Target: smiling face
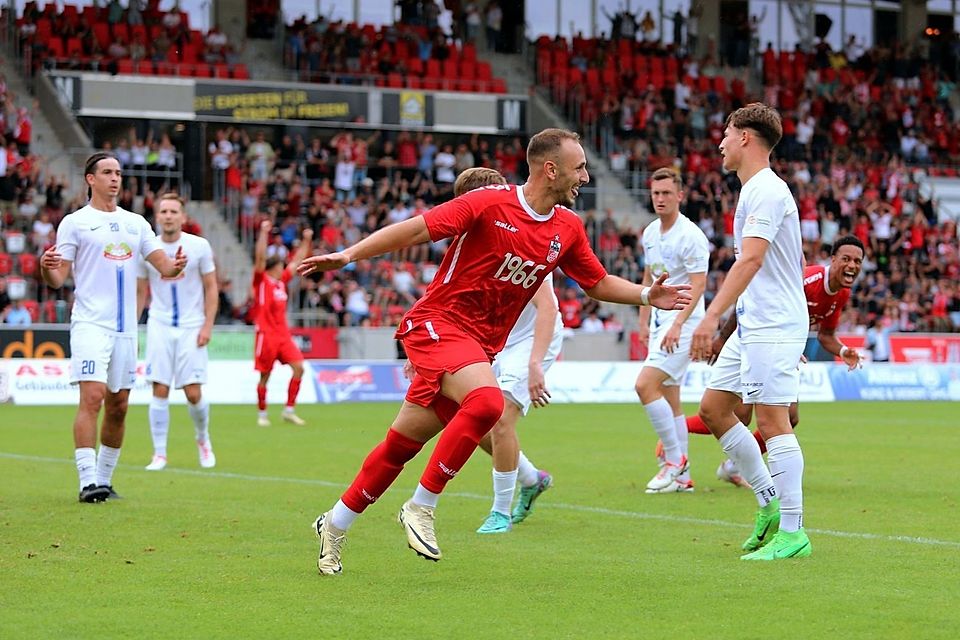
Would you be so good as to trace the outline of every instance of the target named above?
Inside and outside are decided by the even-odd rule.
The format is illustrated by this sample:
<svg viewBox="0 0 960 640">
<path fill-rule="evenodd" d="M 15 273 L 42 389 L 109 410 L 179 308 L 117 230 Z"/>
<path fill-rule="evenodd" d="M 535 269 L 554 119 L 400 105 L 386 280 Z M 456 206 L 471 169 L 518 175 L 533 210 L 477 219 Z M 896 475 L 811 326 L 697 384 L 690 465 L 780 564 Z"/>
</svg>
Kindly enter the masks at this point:
<svg viewBox="0 0 960 640">
<path fill-rule="evenodd" d="M 856 246 L 850 245 L 844 245 L 839 248 L 831 258 L 831 284 L 836 285 L 842 288 L 851 288 L 861 271 L 864 256 L 863 250 Z"/>
<path fill-rule="evenodd" d="M 586 160 L 584 150 L 578 142 L 572 139 L 563 139 L 556 160 L 552 162 L 554 166 L 552 173 L 553 177 L 553 190 L 557 203 L 571 208 L 579 194 L 579 190 L 582 185 L 588 183 L 590 179 L 586 167 Z"/>
</svg>

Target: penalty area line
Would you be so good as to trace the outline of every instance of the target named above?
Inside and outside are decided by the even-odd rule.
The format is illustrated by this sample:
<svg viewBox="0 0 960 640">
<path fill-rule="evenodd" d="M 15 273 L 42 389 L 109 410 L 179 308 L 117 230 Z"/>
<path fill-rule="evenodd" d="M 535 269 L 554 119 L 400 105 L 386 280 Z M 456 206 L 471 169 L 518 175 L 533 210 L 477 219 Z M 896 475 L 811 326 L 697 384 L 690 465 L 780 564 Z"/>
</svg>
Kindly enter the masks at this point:
<svg viewBox="0 0 960 640">
<path fill-rule="evenodd" d="M 721 520 L 620 510 L 584 505 L 548 502 L 540 508 L 552 509 L 622 518 L 741 529 L 748 529 L 749 525 Z M 146 472 L 139 466 L 126 464 L 118 466 L 125 470 L 155 474 L 163 473 L 199 477 L 211 477 L 247 481 L 295 484 L 340 489 L 345 489 L 348 485 L 324 480 L 201 470 L 168 467 L 161 472 Z M 878 534 L 814 528 L 805 528 L 809 533 L 842 538 L 903 543 L 926 546 L 936 546 L 960 549 L 960 542 L 915 536 Z M 0 458 L 28 462 L 56 464 L 75 464 L 69 459 L 0 452 Z M 450 491 L 443 494 L 450 497 L 489 501 L 491 496 L 465 492 Z"/>
</svg>

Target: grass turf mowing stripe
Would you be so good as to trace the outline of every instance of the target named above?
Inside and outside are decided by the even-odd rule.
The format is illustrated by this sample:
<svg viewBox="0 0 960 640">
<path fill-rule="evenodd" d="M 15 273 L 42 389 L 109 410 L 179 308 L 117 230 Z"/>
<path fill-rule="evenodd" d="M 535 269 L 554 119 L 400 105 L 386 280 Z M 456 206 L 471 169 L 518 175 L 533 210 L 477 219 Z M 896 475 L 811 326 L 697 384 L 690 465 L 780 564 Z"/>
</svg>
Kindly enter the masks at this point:
<svg viewBox="0 0 960 640">
<path fill-rule="evenodd" d="M 549 502 L 539 506 L 551 509 L 557 509 L 583 513 L 592 513 L 609 516 L 645 520 L 653 520 L 677 523 L 745 529 L 750 525 L 719 520 L 628 511 L 573 504 Z M 322 480 L 297 478 L 278 476 L 267 476 L 187 469 L 181 469 L 168 467 L 162 472 L 148 472 L 152 473 L 168 473 L 192 476 L 207 476 L 219 478 L 261 482 L 275 482 L 345 489 L 347 484 Z M 928 546 L 936 546 L 960 549 L 960 542 L 930 538 L 901 535 L 890 535 L 843 531 L 827 529 L 806 528 L 809 533 L 843 538 L 895 542 Z M 27 455 L 5 452 L 0 452 L 0 458 L 42 463 L 67 464 L 75 464 L 71 459 Z M 478 500 L 490 500 L 490 496 L 461 492 L 447 492 L 443 495 Z M 143 471 L 142 467 L 135 465 L 118 465 L 119 468 L 131 471 Z"/>
</svg>

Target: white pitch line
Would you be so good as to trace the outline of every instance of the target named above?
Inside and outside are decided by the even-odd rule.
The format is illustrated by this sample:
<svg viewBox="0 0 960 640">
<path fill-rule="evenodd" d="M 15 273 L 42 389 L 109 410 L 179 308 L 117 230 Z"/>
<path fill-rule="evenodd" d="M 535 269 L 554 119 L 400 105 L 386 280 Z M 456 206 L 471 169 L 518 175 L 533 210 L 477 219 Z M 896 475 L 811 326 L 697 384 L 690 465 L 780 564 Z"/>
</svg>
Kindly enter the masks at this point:
<svg viewBox="0 0 960 640">
<path fill-rule="evenodd" d="M 743 523 L 737 523 L 720 520 L 628 511 L 581 505 L 549 502 L 540 508 L 557 509 L 624 518 L 743 529 L 749 527 Z M 345 489 L 347 485 L 323 480 L 258 475 L 176 468 L 167 467 L 163 472 L 182 475 L 211 477 L 249 481 L 287 483 L 341 489 Z M 890 535 L 811 528 L 806 528 L 809 533 L 844 538 L 905 543 L 918 545 L 954 548 L 960 549 L 960 542 L 921 537 L 898 535 Z M 73 464 L 74 460 L 0 452 L 0 458 L 42 463 Z M 446 496 L 489 501 L 491 496 L 464 492 L 444 492 Z M 141 466 L 129 465 L 117 465 L 124 469 L 134 471 L 144 471 Z"/>
</svg>

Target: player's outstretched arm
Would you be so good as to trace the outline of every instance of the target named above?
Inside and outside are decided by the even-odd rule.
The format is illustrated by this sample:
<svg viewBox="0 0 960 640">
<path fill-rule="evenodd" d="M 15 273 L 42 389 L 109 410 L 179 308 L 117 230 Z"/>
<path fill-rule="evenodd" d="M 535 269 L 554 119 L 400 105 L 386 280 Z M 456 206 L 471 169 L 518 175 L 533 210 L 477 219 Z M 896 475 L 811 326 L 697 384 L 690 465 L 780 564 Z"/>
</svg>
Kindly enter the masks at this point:
<svg viewBox="0 0 960 640">
<path fill-rule="evenodd" d="M 377 256 L 396 250 L 432 240 L 423 216 L 417 216 L 401 222 L 382 228 L 356 244 L 340 252 L 314 256 L 304 259 L 297 270 L 303 276 L 316 272 L 339 269 L 352 262 Z"/>
<path fill-rule="evenodd" d="M 586 290 L 587 295 L 595 299 L 610 302 L 637 305 L 648 305 L 668 310 L 683 309 L 689 305 L 691 298 L 689 291 L 692 287 L 688 284 L 672 285 L 663 284 L 669 274 L 663 273 L 649 288 L 628 281 L 617 276 L 607 275 L 603 278 L 591 289 Z"/>
<path fill-rule="evenodd" d="M 46 284 L 52 288 L 57 289 L 61 288 L 68 277 L 72 263 L 72 261 L 64 260 L 54 245 L 42 254 L 40 262 L 42 278 Z"/>
<path fill-rule="evenodd" d="M 722 316 L 738 299 L 762 265 L 769 243 L 766 239 L 755 237 L 743 238 L 743 248 L 741 254 L 729 271 L 720 289 L 707 309 L 704 317 L 694 332 L 691 347 L 691 358 L 696 361 L 709 361 L 712 351 L 712 342 Z"/>
<path fill-rule="evenodd" d="M 156 249 L 147 256 L 146 260 L 159 271 L 162 276 L 170 278 L 179 275 L 187 265 L 187 258 L 181 246 L 177 250 L 175 256 L 171 259 L 163 249 Z"/>
</svg>

